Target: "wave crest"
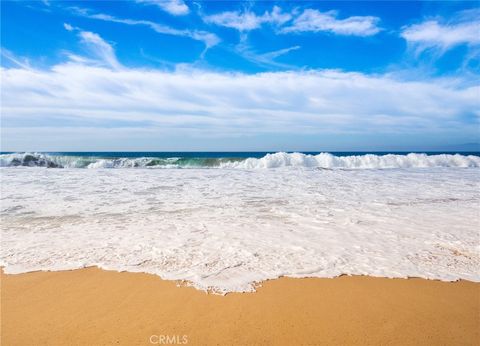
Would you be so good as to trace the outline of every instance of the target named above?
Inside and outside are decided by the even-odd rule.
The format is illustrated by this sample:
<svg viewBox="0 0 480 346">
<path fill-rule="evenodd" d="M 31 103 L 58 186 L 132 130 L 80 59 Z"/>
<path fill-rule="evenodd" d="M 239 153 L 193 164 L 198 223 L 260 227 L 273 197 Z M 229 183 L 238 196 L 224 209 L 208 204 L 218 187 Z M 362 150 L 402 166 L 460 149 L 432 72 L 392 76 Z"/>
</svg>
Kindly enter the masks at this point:
<svg viewBox="0 0 480 346">
<path fill-rule="evenodd" d="M 286 167 L 298 167 L 336 169 L 378 169 L 401 168 L 424 168 L 445 167 L 480 168 L 480 157 L 475 155 L 445 154 L 432 155 L 413 153 L 404 155 L 394 154 L 379 155 L 373 154 L 342 156 L 338 156 L 328 153 L 321 153 L 317 155 L 312 155 L 300 153 L 292 153 L 278 152 L 272 154 L 268 154 L 261 158 L 231 158 L 177 157 L 163 158 L 151 157 L 129 158 L 110 158 L 58 155 L 39 153 L 17 153 L 0 155 L 0 167 L 12 167 L 17 166 L 59 168 L 86 168 L 90 169 L 113 168 L 215 168 L 242 169 L 266 169 Z"/>
<path fill-rule="evenodd" d="M 372 154 L 348 156 L 336 156 L 329 153 L 321 153 L 317 155 L 308 155 L 300 153 L 290 153 L 278 152 L 280 153 L 269 154 L 259 159 L 253 158 L 249 158 L 241 162 L 234 162 L 223 164 L 224 167 L 252 169 L 261 168 L 274 168 L 291 166 L 296 167 L 333 168 L 354 169 L 375 169 L 398 168 L 419 168 L 442 167 L 480 167 L 480 157 L 471 155 L 466 156 L 458 154 L 444 154 L 432 155 L 411 153 L 406 155 L 389 154 L 385 155 L 378 155 Z"/>
</svg>

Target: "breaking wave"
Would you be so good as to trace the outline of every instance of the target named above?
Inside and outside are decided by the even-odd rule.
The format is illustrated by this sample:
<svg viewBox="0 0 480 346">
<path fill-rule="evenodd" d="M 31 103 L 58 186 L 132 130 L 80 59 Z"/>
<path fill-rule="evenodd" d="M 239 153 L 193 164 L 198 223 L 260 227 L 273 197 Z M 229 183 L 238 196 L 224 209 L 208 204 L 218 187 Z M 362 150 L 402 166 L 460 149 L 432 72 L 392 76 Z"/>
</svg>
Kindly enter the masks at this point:
<svg viewBox="0 0 480 346">
<path fill-rule="evenodd" d="M 440 154 L 432 155 L 413 153 L 403 155 L 395 154 L 378 155 L 374 154 L 339 156 L 328 153 L 321 153 L 317 155 L 312 155 L 300 153 L 292 153 L 278 152 L 259 158 L 236 158 L 174 157 L 165 158 L 153 157 L 127 158 L 104 158 L 96 156 L 81 156 L 59 155 L 40 153 L 16 153 L 0 155 L 0 167 L 13 167 L 17 166 L 59 168 L 86 168 L 90 169 L 109 168 L 217 168 L 244 169 L 264 169 L 286 167 L 301 167 L 334 169 L 338 168 L 345 169 L 373 169 L 406 168 L 456 167 L 467 168 L 480 168 L 480 156 L 455 154 Z"/>
</svg>

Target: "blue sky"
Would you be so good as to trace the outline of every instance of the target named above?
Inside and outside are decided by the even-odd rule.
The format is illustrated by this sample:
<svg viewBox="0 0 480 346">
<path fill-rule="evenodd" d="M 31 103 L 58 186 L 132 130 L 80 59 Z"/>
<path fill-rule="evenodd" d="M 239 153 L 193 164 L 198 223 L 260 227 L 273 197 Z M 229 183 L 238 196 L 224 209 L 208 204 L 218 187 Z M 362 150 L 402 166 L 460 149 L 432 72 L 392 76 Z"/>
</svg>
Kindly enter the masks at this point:
<svg viewBox="0 0 480 346">
<path fill-rule="evenodd" d="M 2 150 L 74 151 L 107 150 L 259 150 L 412 150 L 447 149 L 459 144 L 479 141 L 480 92 L 478 83 L 480 55 L 480 11 L 477 2 L 393 2 L 342 1 L 328 2 L 273 2 L 132 0 L 128 1 L 1 1 Z"/>
</svg>

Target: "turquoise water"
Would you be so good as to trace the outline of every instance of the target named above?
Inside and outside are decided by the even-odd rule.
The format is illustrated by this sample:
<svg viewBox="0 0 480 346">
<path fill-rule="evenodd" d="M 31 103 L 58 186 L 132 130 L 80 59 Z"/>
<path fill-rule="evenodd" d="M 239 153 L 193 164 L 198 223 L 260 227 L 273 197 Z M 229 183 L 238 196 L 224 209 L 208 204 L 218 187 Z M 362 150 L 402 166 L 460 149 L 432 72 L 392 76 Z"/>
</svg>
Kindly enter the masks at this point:
<svg viewBox="0 0 480 346">
<path fill-rule="evenodd" d="M 319 152 L 206 152 L 63 152 L 33 153 L 13 153 L 1 152 L 0 157 L 0 167 L 20 166 L 58 168 L 244 168 L 248 169 L 257 168 L 274 168 L 287 166 L 329 168 L 404 168 L 427 167 L 480 167 L 480 152 L 472 152 L 443 153 L 435 152 L 418 153 L 396 152 L 335 152 L 331 153 Z"/>
</svg>

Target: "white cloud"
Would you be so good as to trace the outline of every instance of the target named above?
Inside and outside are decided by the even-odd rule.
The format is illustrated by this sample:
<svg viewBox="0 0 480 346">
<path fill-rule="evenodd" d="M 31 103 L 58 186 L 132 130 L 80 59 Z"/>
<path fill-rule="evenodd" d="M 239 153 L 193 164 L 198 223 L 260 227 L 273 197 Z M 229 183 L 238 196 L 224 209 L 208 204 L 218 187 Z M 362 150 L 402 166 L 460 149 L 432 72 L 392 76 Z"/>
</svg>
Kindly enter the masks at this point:
<svg viewBox="0 0 480 346">
<path fill-rule="evenodd" d="M 220 40 L 216 34 L 200 30 L 177 29 L 146 20 L 136 20 L 132 19 L 115 17 L 107 14 L 97 13 L 91 13 L 89 10 L 80 8 L 71 8 L 76 14 L 88 18 L 111 22 L 120 23 L 128 25 L 134 25 L 145 26 L 160 34 L 188 37 L 195 40 L 203 42 L 205 44 L 206 50 L 218 44 Z"/>
<path fill-rule="evenodd" d="M 269 23 L 277 25 L 281 25 L 287 22 L 292 18 L 291 14 L 282 12 L 278 6 L 274 6 L 271 12 L 266 12 L 262 15 L 258 15 L 253 12 L 247 11 L 242 12 L 238 11 L 229 11 L 203 17 L 203 19 L 206 23 L 210 23 L 221 26 L 232 28 L 243 32 L 260 28 L 265 23 Z"/>
<path fill-rule="evenodd" d="M 25 69 L 31 69 L 30 63 L 28 59 L 23 57 L 19 57 L 14 54 L 10 51 L 2 47 L 0 50 L 1 56 L 4 60 L 1 62 L 4 63 L 6 59 L 7 61 L 11 63 L 15 66 Z"/>
<path fill-rule="evenodd" d="M 99 36 L 98 34 L 92 32 L 84 31 L 80 31 L 79 36 L 81 39 L 82 43 L 86 45 L 94 56 L 94 57 L 98 58 L 99 62 L 111 68 L 115 69 L 119 69 L 123 66 L 118 62 L 113 47 Z"/>
<path fill-rule="evenodd" d="M 372 16 L 354 16 L 341 19 L 337 19 L 338 13 L 335 11 L 321 12 L 317 10 L 307 9 L 293 21 L 292 25 L 282 29 L 281 32 L 286 33 L 311 32 L 329 32 L 341 35 L 370 36 L 377 34 L 381 30 L 378 26 L 379 18 Z"/>
<path fill-rule="evenodd" d="M 212 23 L 218 25 L 236 29 L 240 31 L 244 31 L 256 29 L 261 26 L 262 22 L 254 13 L 250 12 L 241 13 L 231 11 L 233 12 L 225 12 L 209 16 L 206 16 L 203 18 L 206 23 Z"/>
<path fill-rule="evenodd" d="M 480 44 L 480 23 L 479 19 L 480 11 L 465 11 L 459 13 L 449 21 L 435 19 L 427 20 L 421 23 L 404 27 L 401 33 L 402 37 L 419 53 L 428 49 L 432 49 L 437 50 L 442 53 L 458 45 L 463 45 L 476 46 Z"/>
<path fill-rule="evenodd" d="M 64 23 L 63 25 L 64 25 L 65 30 L 69 31 L 73 31 L 74 29 L 74 27 L 68 23 Z"/>
<path fill-rule="evenodd" d="M 301 48 L 300 46 L 293 46 L 291 47 L 282 49 L 266 53 L 262 54 L 262 56 L 269 59 L 273 59 L 286 54 L 292 51 L 297 50 Z"/>
<path fill-rule="evenodd" d="M 185 15 L 189 13 L 189 9 L 187 5 L 181 0 L 134 0 L 138 3 L 142 3 L 154 5 L 158 6 L 158 7 L 167 12 L 173 15 Z"/>
<path fill-rule="evenodd" d="M 286 69 L 293 69 L 293 66 L 275 61 L 275 59 L 292 51 L 297 50 L 301 48 L 300 46 L 294 46 L 264 53 L 258 53 L 252 50 L 245 42 L 241 44 L 237 45 L 236 49 L 237 53 L 241 55 L 245 59 L 255 63 L 260 66 L 267 67 L 274 67 Z"/>
<path fill-rule="evenodd" d="M 144 128 L 161 129 L 181 138 L 182 134 L 237 136 L 266 133 L 291 134 L 360 133 L 414 133 L 418 131 L 454 130 L 471 132 L 471 124 L 465 123 L 465 116 L 478 118 L 478 86 L 460 85 L 457 80 L 433 79 L 422 81 L 401 81 L 387 75 L 370 75 L 327 70 L 263 73 L 256 74 L 224 73 L 186 69 L 169 72 L 165 71 L 127 68 L 115 69 L 73 62 L 57 65 L 48 70 L 36 70 L 21 68 L 1 68 L 3 101 L 2 106 L 3 122 L 52 126 L 44 122 L 52 118 L 87 122 L 95 129 L 95 123 L 107 123 L 114 129 L 117 122 L 145 122 Z M 108 62 L 110 50 L 96 35 L 84 33 L 85 39 L 95 44 Z M 63 124 L 55 122 L 57 129 Z"/>
</svg>

